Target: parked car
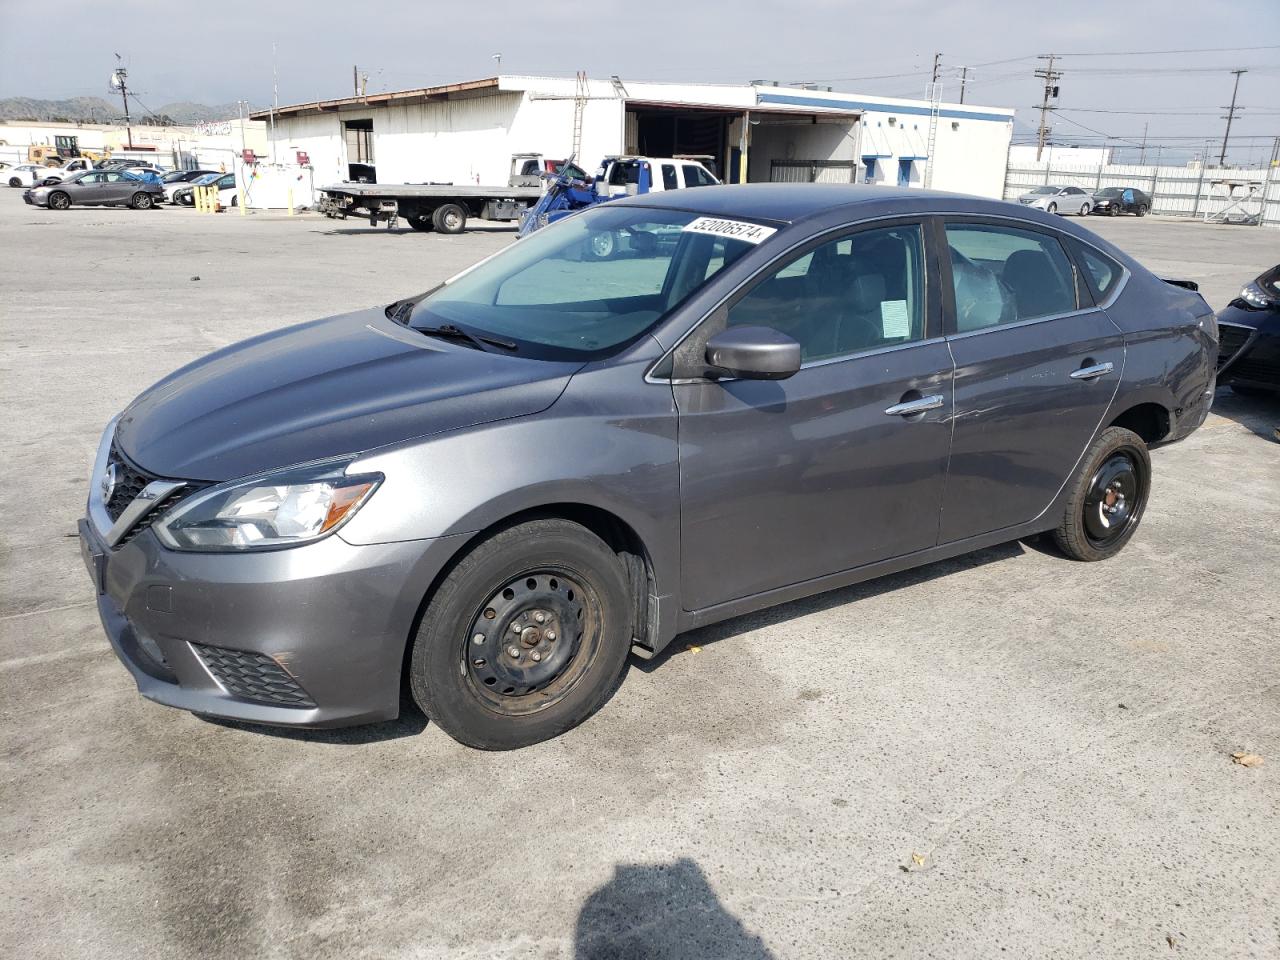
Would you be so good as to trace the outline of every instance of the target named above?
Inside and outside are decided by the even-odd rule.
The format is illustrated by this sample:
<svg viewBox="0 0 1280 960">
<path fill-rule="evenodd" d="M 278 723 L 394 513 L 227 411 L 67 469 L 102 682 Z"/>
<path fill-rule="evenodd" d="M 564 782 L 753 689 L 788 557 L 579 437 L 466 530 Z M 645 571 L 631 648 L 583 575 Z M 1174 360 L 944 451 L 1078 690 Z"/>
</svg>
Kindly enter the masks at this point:
<svg viewBox="0 0 1280 960">
<path fill-rule="evenodd" d="M 215 179 L 223 174 L 217 171 L 203 170 L 192 170 L 172 171 L 164 176 L 161 180 L 165 201 L 175 203 L 174 195 L 178 190 L 201 181 L 205 178 Z"/>
<path fill-rule="evenodd" d="M 1197 292 L 1160 280 L 1116 247 L 1061 218 L 978 198 L 834 184 L 758 184 L 651 193 L 593 206 L 533 234 L 421 296 L 261 335 L 183 367 L 137 397 L 103 432 L 79 538 L 107 635 L 144 697 L 203 714 L 285 725 L 328 726 L 396 717 L 403 679 L 434 724 L 472 747 L 511 749 L 561 734 L 600 708 L 618 683 L 629 653 L 653 658 L 680 632 L 785 601 L 1046 531 L 1071 559 L 1112 558 L 1134 535 L 1150 501 L 1149 446 L 1186 438 L 1208 415 L 1217 347 L 1214 315 Z M 599 231 L 626 236 L 611 259 L 585 253 Z"/>
<path fill-rule="evenodd" d="M 225 207 L 233 207 L 238 205 L 238 196 L 234 173 L 225 174 L 211 174 L 198 178 L 190 183 L 173 190 L 171 202 L 177 205 L 194 206 L 194 201 L 193 187 L 216 185 L 218 189 L 218 199 L 220 204 Z"/>
<path fill-rule="evenodd" d="M 1045 185 L 1018 196 L 1018 202 L 1023 205 L 1030 206 L 1052 213 L 1087 216 L 1094 207 L 1094 198 L 1082 189 L 1072 186 L 1053 186 Z"/>
<path fill-rule="evenodd" d="M 1152 203 L 1150 195 L 1134 187 L 1107 187 L 1093 193 L 1094 201 L 1093 213 L 1115 216 L 1124 213 L 1132 213 L 1139 217 L 1145 216 L 1151 208 Z"/>
<path fill-rule="evenodd" d="M 164 195 L 160 184 L 143 181 L 118 170 L 94 170 L 75 174 L 58 184 L 31 188 L 22 195 L 28 204 L 64 211 L 73 205 L 126 205 L 138 209 L 149 209 Z"/>
<path fill-rule="evenodd" d="M 1247 395 L 1280 393 L 1280 264 L 1243 287 L 1239 294 L 1217 316 L 1220 333 L 1220 349 L 1218 357 L 1218 384 L 1231 386 L 1233 391 Z"/>
<path fill-rule="evenodd" d="M 34 186 L 42 182 L 52 168 L 36 164 L 20 164 L 3 171 L 0 175 L 4 177 L 10 187 Z"/>
</svg>

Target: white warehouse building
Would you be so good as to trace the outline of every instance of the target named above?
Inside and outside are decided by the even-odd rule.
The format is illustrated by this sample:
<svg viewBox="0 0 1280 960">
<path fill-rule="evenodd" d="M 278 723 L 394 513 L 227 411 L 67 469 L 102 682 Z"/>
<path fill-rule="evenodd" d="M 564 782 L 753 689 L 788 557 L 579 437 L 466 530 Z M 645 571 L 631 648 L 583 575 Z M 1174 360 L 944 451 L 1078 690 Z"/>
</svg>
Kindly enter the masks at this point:
<svg viewBox="0 0 1280 960">
<path fill-rule="evenodd" d="M 287 106 L 274 111 L 274 156 L 313 167 L 315 185 L 364 178 L 386 183 L 506 184 L 515 154 L 540 154 L 549 160 L 571 157 L 577 133 L 579 164 L 590 172 L 606 155 L 709 156 L 715 173 L 726 182 L 816 180 L 928 187 L 998 198 L 1002 197 L 1014 113 L 1012 109 L 865 96 L 761 83 L 731 85 L 625 81 L 503 75 L 475 81 Z M 271 111 L 255 112 L 254 120 L 270 120 Z"/>
</svg>

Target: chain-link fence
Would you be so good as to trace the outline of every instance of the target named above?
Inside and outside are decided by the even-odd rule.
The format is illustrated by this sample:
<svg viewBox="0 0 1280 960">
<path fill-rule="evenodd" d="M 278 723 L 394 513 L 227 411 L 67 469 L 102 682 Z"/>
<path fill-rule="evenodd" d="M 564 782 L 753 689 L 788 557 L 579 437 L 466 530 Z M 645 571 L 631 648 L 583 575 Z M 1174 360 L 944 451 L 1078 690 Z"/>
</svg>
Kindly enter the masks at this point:
<svg viewBox="0 0 1280 960">
<path fill-rule="evenodd" d="M 1088 169 L 1052 168 L 1048 163 L 1008 166 L 1003 198 L 1012 200 L 1036 187 L 1045 185 L 1076 186 L 1090 193 L 1109 187 L 1133 187 L 1152 196 L 1152 214 L 1280 227 L 1280 167 L 1272 165 L 1250 168 L 1194 168 L 1183 166 L 1109 165 Z"/>
</svg>

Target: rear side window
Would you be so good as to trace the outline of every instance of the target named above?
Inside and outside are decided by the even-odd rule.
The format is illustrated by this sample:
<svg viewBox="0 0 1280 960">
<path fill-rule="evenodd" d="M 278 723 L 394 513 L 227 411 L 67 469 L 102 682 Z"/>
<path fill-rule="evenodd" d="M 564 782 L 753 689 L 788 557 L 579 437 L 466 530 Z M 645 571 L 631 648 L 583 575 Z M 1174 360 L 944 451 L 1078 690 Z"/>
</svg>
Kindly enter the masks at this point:
<svg viewBox="0 0 1280 960">
<path fill-rule="evenodd" d="M 1102 303 L 1113 293 L 1119 283 L 1123 270 L 1118 263 L 1094 248 L 1072 238 L 1071 244 L 1077 259 L 1082 266 L 1084 278 L 1086 284 L 1097 303 Z"/>
<path fill-rule="evenodd" d="M 956 332 L 963 333 L 1000 325 L 1072 312 L 1077 309 L 1074 272 L 1061 244 L 1052 237 L 1027 230 L 982 224 L 953 224 L 946 226 L 955 298 Z"/>
<path fill-rule="evenodd" d="M 683 165 L 682 168 L 686 187 L 713 185 L 717 182 L 701 167 L 694 165 Z"/>
</svg>

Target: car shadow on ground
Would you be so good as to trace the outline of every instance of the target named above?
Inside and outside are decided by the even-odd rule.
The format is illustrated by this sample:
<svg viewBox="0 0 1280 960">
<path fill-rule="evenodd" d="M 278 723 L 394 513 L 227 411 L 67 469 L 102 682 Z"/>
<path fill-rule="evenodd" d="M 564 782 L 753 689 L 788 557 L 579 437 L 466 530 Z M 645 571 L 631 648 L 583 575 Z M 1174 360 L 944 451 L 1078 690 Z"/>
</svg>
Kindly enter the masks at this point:
<svg viewBox="0 0 1280 960">
<path fill-rule="evenodd" d="M 394 720 L 357 726 L 328 729 L 312 729 L 272 726 L 198 714 L 196 716 L 207 723 L 248 733 L 286 739 L 342 746 L 359 746 L 419 735 L 428 726 L 429 720 L 408 696 L 402 697 L 399 717 Z"/>
<path fill-rule="evenodd" d="M 1280 393 L 1271 395 L 1261 394 L 1244 395 L 1236 393 L 1228 386 L 1218 390 L 1214 398 L 1212 413 L 1240 424 L 1258 436 L 1268 440 L 1276 440 L 1275 432 L 1280 426 Z"/>
<path fill-rule="evenodd" d="M 574 935 L 574 960 L 650 960 L 691 957 L 731 960 L 773 960 L 774 956 L 761 939 L 748 931 L 742 922 L 722 905 L 700 867 L 691 859 L 681 858 L 672 862 L 653 865 L 617 864 L 612 878 L 588 896 L 578 914 Z"/>
<path fill-rule="evenodd" d="M 431 236 L 435 235 L 435 231 L 419 231 L 407 226 L 388 229 L 385 225 L 373 226 L 366 224 L 364 226 L 346 227 L 336 227 L 328 229 L 311 229 L 312 233 L 324 236 L 355 236 L 362 235 L 395 236 L 422 235 Z M 475 231 L 484 233 L 513 235 L 518 231 L 514 225 L 510 227 L 488 227 Z"/>
<path fill-rule="evenodd" d="M 750 631 L 773 626 L 792 619 L 813 614 L 995 562 L 1023 555 L 1026 547 L 1048 553 L 1056 553 L 1051 544 L 1046 544 L 1042 538 L 1029 538 L 982 549 L 971 553 L 804 598 L 680 634 L 659 654 L 651 660 L 632 659 L 632 666 L 646 673 L 657 670 L 672 657 L 692 646 L 703 647 Z"/>
</svg>

